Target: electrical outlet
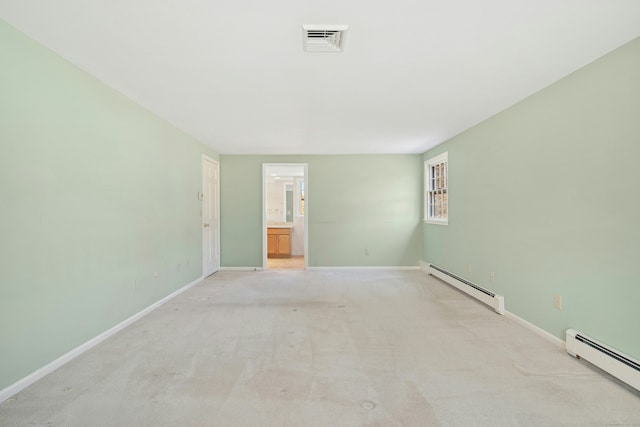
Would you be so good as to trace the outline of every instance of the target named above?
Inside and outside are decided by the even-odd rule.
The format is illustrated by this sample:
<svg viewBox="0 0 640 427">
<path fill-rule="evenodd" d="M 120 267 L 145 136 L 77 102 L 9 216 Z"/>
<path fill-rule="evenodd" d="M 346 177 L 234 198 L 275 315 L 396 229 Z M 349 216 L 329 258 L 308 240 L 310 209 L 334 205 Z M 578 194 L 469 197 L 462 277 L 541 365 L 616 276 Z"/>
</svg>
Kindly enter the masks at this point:
<svg viewBox="0 0 640 427">
<path fill-rule="evenodd" d="M 365 255 L 368 256 L 370 255 L 370 252 L 368 248 L 365 248 Z"/>
<path fill-rule="evenodd" d="M 562 310 L 562 296 L 560 295 L 555 295 L 554 298 L 554 304 L 555 308 Z"/>
<path fill-rule="evenodd" d="M 158 272 L 154 272 L 154 279 L 158 279 Z"/>
<path fill-rule="evenodd" d="M 491 272 L 490 275 L 490 279 L 493 283 L 495 280 L 495 272 Z"/>
</svg>

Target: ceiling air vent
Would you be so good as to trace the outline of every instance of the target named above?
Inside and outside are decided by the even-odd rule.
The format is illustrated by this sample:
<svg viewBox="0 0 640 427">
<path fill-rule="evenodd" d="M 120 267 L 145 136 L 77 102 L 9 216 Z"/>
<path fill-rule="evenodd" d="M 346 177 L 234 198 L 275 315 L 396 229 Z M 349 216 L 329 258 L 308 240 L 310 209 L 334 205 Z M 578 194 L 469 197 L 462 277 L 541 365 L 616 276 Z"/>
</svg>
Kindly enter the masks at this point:
<svg viewBox="0 0 640 427">
<path fill-rule="evenodd" d="M 303 25 L 303 47 L 306 52 L 340 52 L 344 49 L 345 36 L 349 26 L 343 25 Z"/>
</svg>

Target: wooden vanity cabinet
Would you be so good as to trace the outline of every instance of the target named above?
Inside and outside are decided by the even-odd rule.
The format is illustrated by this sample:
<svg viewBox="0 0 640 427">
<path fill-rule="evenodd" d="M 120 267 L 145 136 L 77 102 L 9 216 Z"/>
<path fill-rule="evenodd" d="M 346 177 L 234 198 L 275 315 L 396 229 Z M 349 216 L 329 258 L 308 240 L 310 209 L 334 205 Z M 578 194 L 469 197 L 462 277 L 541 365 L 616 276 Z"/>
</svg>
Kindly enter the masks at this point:
<svg viewBox="0 0 640 427">
<path fill-rule="evenodd" d="M 291 257 L 291 228 L 268 228 L 267 233 L 268 257 Z"/>
</svg>

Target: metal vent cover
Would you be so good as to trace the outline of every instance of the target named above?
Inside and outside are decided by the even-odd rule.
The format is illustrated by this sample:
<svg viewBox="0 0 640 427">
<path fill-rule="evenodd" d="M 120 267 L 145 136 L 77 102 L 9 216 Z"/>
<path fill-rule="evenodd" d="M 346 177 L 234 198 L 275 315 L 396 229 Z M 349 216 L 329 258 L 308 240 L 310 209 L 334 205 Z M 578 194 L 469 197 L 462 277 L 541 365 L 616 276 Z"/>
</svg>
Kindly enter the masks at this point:
<svg viewBox="0 0 640 427">
<path fill-rule="evenodd" d="M 342 52 L 344 47 L 346 33 L 348 29 L 348 25 L 303 25 L 303 49 L 307 52 Z"/>
</svg>

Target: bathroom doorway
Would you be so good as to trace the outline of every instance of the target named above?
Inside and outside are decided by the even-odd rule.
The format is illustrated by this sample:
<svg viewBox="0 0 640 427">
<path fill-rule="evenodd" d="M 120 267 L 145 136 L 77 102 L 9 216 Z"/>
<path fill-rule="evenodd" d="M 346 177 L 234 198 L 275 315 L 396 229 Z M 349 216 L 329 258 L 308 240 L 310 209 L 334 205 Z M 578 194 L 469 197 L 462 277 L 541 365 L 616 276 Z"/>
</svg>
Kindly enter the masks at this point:
<svg viewBox="0 0 640 427">
<path fill-rule="evenodd" d="M 307 163 L 263 163 L 263 269 L 306 269 L 308 265 L 308 206 Z"/>
</svg>

